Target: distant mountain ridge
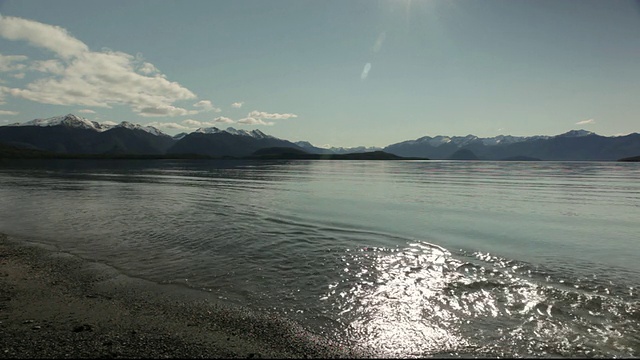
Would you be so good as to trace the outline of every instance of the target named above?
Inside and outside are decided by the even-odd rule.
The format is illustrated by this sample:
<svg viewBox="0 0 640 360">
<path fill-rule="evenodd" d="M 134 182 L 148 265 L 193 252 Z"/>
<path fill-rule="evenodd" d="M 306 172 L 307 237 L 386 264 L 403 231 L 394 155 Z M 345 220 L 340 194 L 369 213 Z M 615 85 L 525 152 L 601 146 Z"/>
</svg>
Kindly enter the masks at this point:
<svg viewBox="0 0 640 360">
<path fill-rule="evenodd" d="M 215 131 L 207 132 L 194 132 L 186 135 L 179 140 L 171 147 L 167 150 L 167 154 L 200 154 L 209 156 L 220 157 L 228 156 L 237 157 L 249 156 L 259 149 L 275 147 L 287 147 L 302 150 L 300 147 L 291 142 L 266 135 L 256 129 L 252 132 Z"/>
<path fill-rule="evenodd" d="M 101 124 L 73 114 L 69 114 L 64 116 L 59 116 L 43 119 L 36 119 L 23 123 L 16 123 L 7 126 L 38 126 L 42 127 L 61 126 L 67 126 L 73 128 L 79 128 L 93 130 L 100 132 L 106 131 L 118 127 L 123 127 L 128 129 L 145 131 L 158 136 L 169 136 L 153 126 L 144 126 L 124 121 L 117 125 Z"/>
<path fill-rule="evenodd" d="M 281 146 L 297 147 L 293 143 L 265 134 L 259 130 L 237 130 L 230 127 L 225 130 L 214 128 L 201 128 L 189 134 L 184 133 L 171 137 L 155 127 L 136 124 L 125 121 L 115 125 L 103 124 L 72 114 L 40 119 L 0 127 L 0 142 L 22 148 L 68 154 L 178 154 L 183 153 L 213 156 L 245 156 L 262 147 Z"/>
<path fill-rule="evenodd" d="M 346 148 L 342 147 L 338 147 L 322 148 L 314 146 L 310 142 L 306 141 L 298 141 L 294 143 L 307 151 L 311 153 L 322 154 L 339 154 L 356 153 L 373 152 L 383 150 L 379 147 L 367 147 L 363 146 Z"/>
<path fill-rule="evenodd" d="M 541 136 L 519 137 L 505 135 L 489 138 L 482 138 L 472 135 L 468 135 L 464 137 L 450 137 L 446 136 L 424 137 L 389 145 L 383 151 L 402 156 L 411 157 L 427 157 L 433 159 L 449 159 L 461 150 L 468 150 L 467 156 L 473 155 L 481 160 L 502 160 L 518 158 L 531 159 L 564 161 L 599 160 L 615 160 L 640 154 L 640 134 L 636 133 L 623 136 L 611 137 L 601 136 L 587 130 L 573 130 L 556 136 Z"/>
<path fill-rule="evenodd" d="M 242 129 L 239 130 L 229 126 L 226 130 L 222 130 L 216 127 L 210 127 L 208 128 L 199 128 L 193 132 L 196 133 L 209 134 L 226 133 L 233 135 L 247 136 L 259 139 L 268 138 L 277 139 L 274 137 L 266 134 L 261 131 L 256 129 L 251 131 L 242 130 Z"/>
<path fill-rule="evenodd" d="M 523 137 L 504 135 L 488 138 L 480 138 L 474 135 L 460 136 L 426 136 L 389 145 L 383 148 L 376 147 L 328 148 L 317 147 L 306 141 L 293 142 L 266 134 L 259 130 L 238 130 L 231 127 L 224 130 L 214 127 L 198 129 L 190 133 L 182 133 L 172 137 L 154 127 L 135 124 L 125 121 L 118 124 L 102 124 L 71 114 L 0 126 L 0 143 L 21 148 L 67 154 L 117 154 L 176 155 L 185 154 L 218 157 L 247 157 L 264 148 L 291 148 L 311 154 L 334 154 L 383 152 L 403 157 L 439 159 L 484 160 L 614 160 L 638 156 L 640 152 L 640 134 L 636 133 L 623 136 L 605 137 L 586 130 L 574 130 L 555 136 L 544 135 Z"/>
<path fill-rule="evenodd" d="M 19 147 L 65 154 L 100 154 L 104 153 L 119 154 L 164 154 L 173 143 L 173 139 L 156 128 L 129 123 L 124 121 L 117 125 L 111 125 L 101 124 L 72 114 L 44 119 L 37 119 L 20 124 L 14 124 L 0 127 L 0 142 Z"/>
</svg>

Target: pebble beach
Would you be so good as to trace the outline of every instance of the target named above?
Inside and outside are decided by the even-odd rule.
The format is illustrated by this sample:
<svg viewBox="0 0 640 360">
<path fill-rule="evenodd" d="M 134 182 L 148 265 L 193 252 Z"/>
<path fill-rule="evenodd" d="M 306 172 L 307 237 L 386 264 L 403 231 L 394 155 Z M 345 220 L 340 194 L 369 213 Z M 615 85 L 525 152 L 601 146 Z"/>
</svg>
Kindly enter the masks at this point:
<svg viewBox="0 0 640 360">
<path fill-rule="evenodd" d="M 311 334 L 292 322 L 269 315 L 255 314 L 240 308 L 232 308 L 213 303 L 203 294 L 177 289 L 172 285 L 155 284 L 141 279 L 131 278 L 106 265 L 93 263 L 44 245 L 26 242 L 0 233 L 0 358 L 314 358 L 337 357 L 341 358 L 364 357 L 366 353 Z"/>
</svg>

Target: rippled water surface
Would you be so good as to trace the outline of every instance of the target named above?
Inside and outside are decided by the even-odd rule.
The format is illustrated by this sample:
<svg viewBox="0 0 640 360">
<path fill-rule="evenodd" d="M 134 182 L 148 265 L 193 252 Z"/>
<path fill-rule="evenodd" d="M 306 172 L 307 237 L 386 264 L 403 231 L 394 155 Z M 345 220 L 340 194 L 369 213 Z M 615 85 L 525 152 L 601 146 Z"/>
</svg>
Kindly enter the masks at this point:
<svg viewBox="0 0 640 360">
<path fill-rule="evenodd" d="M 267 162 L 223 161 L 64 161 L 5 163 L 0 164 L 0 232 L 48 243 L 86 258 L 113 265 L 124 273 L 162 283 L 175 283 L 208 292 L 215 300 L 288 317 L 317 333 L 374 349 L 381 356 L 640 356 L 640 164 L 603 162 L 281 161 Z"/>
</svg>

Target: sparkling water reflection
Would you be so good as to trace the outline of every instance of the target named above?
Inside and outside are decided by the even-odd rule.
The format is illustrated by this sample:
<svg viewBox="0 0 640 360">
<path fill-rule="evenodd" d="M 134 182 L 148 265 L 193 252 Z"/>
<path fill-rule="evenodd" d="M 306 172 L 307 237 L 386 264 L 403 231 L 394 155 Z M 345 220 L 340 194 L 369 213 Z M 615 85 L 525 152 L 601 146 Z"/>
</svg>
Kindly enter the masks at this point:
<svg viewBox="0 0 640 360">
<path fill-rule="evenodd" d="M 396 250 L 362 248 L 341 258 L 344 266 L 340 281 L 329 285 L 326 294 L 320 299 L 332 303 L 331 313 L 337 313 L 345 319 L 347 337 L 376 350 L 382 356 L 423 356 L 427 354 L 449 355 L 472 354 L 483 356 L 628 356 L 638 352 L 639 298 L 630 291 L 623 296 L 612 296 L 612 290 L 595 281 L 552 279 L 547 270 L 536 269 L 530 265 L 478 252 L 458 258 L 439 246 L 422 243 L 411 243 L 406 249 Z M 594 348 L 593 344 L 607 344 L 606 348 Z"/>
<path fill-rule="evenodd" d="M 64 161 L 9 165 L 0 169 L 0 231 L 45 242 L 89 259 L 106 263 L 128 274 L 163 283 L 180 284 L 210 293 L 212 299 L 290 318 L 317 333 L 353 345 L 367 346 L 382 356 L 640 356 L 640 263 L 637 256 L 640 210 L 640 169 L 637 164 L 597 163 L 403 162 L 358 162 L 126 161 L 108 162 Z"/>
</svg>

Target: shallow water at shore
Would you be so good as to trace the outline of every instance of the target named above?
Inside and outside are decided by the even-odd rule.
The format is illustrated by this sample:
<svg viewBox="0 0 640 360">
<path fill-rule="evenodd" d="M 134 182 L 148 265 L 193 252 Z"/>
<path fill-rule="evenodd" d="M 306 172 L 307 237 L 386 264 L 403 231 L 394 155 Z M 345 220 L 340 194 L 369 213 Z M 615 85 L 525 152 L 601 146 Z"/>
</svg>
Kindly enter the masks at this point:
<svg viewBox="0 0 640 360">
<path fill-rule="evenodd" d="M 357 344 L 351 346 L 333 342 L 309 332 L 288 319 L 272 314 L 255 313 L 246 308 L 235 306 L 221 306 L 210 300 L 207 293 L 177 285 L 159 284 L 128 276 L 107 265 L 84 260 L 68 253 L 60 252 L 54 247 L 0 234 L 0 358 L 262 358 L 319 358 L 370 357 L 370 353 L 358 350 Z"/>
<path fill-rule="evenodd" d="M 272 162 L 226 161 L 56 161 L 15 164 L 0 169 L 0 232 L 49 244 L 89 260 L 105 263 L 130 276 L 198 290 L 220 304 L 245 306 L 252 311 L 286 317 L 319 335 L 361 344 L 384 356 L 467 355 L 488 356 L 640 356 L 640 263 L 637 256 L 640 210 L 640 168 L 635 164 L 605 163 L 528 163 L 387 161 L 377 162 L 280 161 Z"/>
</svg>

